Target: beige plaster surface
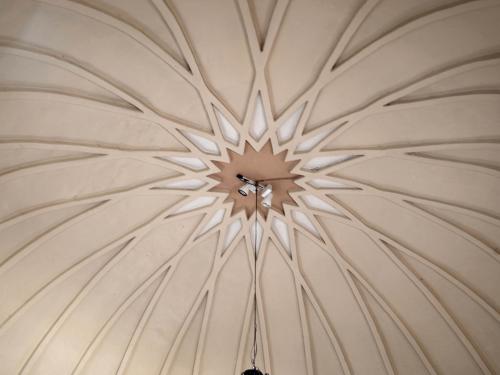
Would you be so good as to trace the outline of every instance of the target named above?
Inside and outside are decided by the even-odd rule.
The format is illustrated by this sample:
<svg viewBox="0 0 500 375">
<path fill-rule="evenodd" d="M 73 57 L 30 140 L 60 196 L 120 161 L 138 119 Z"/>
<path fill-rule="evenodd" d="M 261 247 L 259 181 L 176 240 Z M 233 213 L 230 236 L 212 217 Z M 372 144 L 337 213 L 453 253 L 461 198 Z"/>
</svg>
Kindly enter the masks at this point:
<svg viewBox="0 0 500 375">
<path fill-rule="evenodd" d="M 253 274 L 257 273 L 258 366 L 272 375 L 475 375 L 500 373 L 500 1 L 496 0 L 43 0 L 0 0 L 0 375 L 181 375 L 238 374 L 250 365 L 253 312 Z M 282 206 L 260 215 L 255 229 L 253 211 L 233 210 L 234 185 L 221 188 L 214 177 L 250 148 L 264 151 L 246 173 L 260 173 L 266 177 L 282 170 L 302 177 L 294 181 L 300 189 L 275 185 Z M 253 268 L 254 231 L 258 231 L 258 268 Z"/>
</svg>

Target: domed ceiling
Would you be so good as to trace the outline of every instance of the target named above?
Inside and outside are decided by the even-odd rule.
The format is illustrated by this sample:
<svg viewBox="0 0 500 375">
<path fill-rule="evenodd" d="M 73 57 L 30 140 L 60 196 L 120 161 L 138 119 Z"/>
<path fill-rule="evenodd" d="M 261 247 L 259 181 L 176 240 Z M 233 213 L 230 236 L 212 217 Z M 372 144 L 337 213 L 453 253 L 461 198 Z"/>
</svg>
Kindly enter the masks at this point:
<svg viewBox="0 0 500 375">
<path fill-rule="evenodd" d="M 133 374 L 238 374 L 250 366 L 253 332 L 254 252 L 257 248 L 257 366 L 273 375 L 500 374 L 500 1 L 412 0 L 84 0 L 0 0 L 0 375 Z M 292 175 L 294 179 L 272 183 L 275 193 L 271 210 L 259 205 L 257 225 L 252 197 L 239 197 L 237 173 L 261 180 Z"/>
</svg>

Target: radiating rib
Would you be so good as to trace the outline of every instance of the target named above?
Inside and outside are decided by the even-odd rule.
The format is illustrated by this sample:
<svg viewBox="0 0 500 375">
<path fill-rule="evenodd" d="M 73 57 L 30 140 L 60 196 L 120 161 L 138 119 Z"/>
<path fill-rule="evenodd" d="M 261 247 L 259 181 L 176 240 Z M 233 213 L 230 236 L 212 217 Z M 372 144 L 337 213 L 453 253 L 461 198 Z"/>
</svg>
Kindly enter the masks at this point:
<svg viewBox="0 0 500 375">
<path fill-rule="evenodd" d="M 43 62 L 60 67 L 66 70 L 78 75 L 116 95 L 145 114 L 150 110 L 133 96 L 122 89 L 120 89 L 118 85 L 103 78 L 97 73 L 77 62 L 72 60 L 68 57 L 62 58 L 54 51 L 29 44 L 23 42 L 3 41 L 0 45 L 0 51 L 18 56 L 25 57 Z"/>
<path fill-rule="evenodd" d="M 8 316 L 9 317 L 0 323 L 0 335 L 7 329 L 27 310 L 56 287 L 80 270 L 103 255 L 111 251 L 123 243 L 127 244 L 133 240 L 138 231 L 141 231 L 149 222 L 146 223 L 136 228 L 136 230 L 125 234 L 114 240 L 110 243 L 92 253 L 68 268 L 45 284 L 39 289 L 26 301 Z M 185 213 L 170 215 L 164 218 L 163 223 L 177 220 L 181 217 L 184 218 L 199 215 L 206 212 L 205 207 Z M 196 238 L 196 243 L 217 231 L 222 224 L 218 224 L 203 234 Z M 173 211 L 186 202 L 187 198 L 172 206 L 170 211 Z"/>
<path fill-rule="evenodd" d="M 299 267 L 297 248 L 295 238 L 293 232 L 289 235 L 291 259 L 294 265 L 294 269 L 291 271 L 293 275 L 297 300 L 303 341 L 307 375 L 314 375 L 313 358 L 311 346 L 312 345 L 311 340 L 305 307 L 303 289 L 300 281 L 296 276 L 296 272 L 300 270 L 300 265 Z M 272 230 L 268 229 L 269 236 L 272 243 L 277 247 L 276 240 L 276 236 Z M 266 225 L 269 229 L 271 227 L 272 219 L 267 218 Z M 280 255 L 283 255 L 283 247 L 280 242 L 279 247 Z M 291 222 L 290 217 L 288 217 L 288 226 Z M 274 235 L 274 238 L 270 235 Z"/>
<path fill-rule="evenodd" d="M 210 283 L 207 284 L 207 300 L 202 320 L 202 324 L 196 347 L 196 351 L 192 375 L 200 375 L 202 356 L 204 352 L 208 328 L 208 324 L 210 319 L 215 292 L 216 282 L 221 271 L 232 252 L 233 251 L 224 251 L 224 240 L 227 229 L 227 225 L 220 228 L 213 268 L 210 274 Z M 233 250 L 239 243 L 235 238 Z M 227 212 L 225 216 L 229 216 Z"/>
<path fill-rule="evenodd" d="M 438 375 L 435 368 L 424 353 L 420 345 L 401 319 L 398 316 L 390 306 L 368 281 L 356 270 L 351 265 L 349 271 L 368 291 L 390 318 L 411 346 L 430 375 Z"/>
<path fill-rule="evenodd" d="M 360 309 L 368 325 L 387 373 L 391 375 L 395 375 L 393 365 L 389 357 L 389 354 L 378 328 L 372 315 L 349 273 L 349 267 L 345 267 L 347 263 L 338 248 L 329 237 L 313 216 L 307 213 L 310 209 L 306 208 L 304 214 L 312 221 L 324 242 L 326 247 L 331 250 L 330 256 L 339 267 L 353 296 L 354 300 L 358 303 Z M 301 205 L 299 202 L 299 208 Z"/>
<path fill-rule="evenodd" d="M 223 240 L 225 236 L 227 227 L 222 227 L 218 235 L 217 247 L 216 249 L 212 273 L 213 271 L 217 276 L 212 281 L 211 285 L 207 285 L 207 301 L 202 319 L 202 323 L 198 339 L 193 367 L 193 375 L 199 374 L 200 370 L 202 357 L 204 350 L 208 328 L 208 324 L 211 314 L 215 291 L 216 279 L 222 268 L 221 257 L 224 249 L 223 244 Z"/>
<path fill-rule="evenodd" d="M 158 277 L 164 272 L 166 272 L 165 276 L 152 297 L 156 296 L 156 302 L 159 298 L 161 293 L 164 289 L 173 275 L 177 265 L 186 253 L 202 240 L 206 238 L 207 234 L 197 237 L 202 224 L 198 224 L 188 240 L 178 252 L 170 259 L 165 262 L 138 288 L 120 306 L 112 315 L 98 333 L 87 348 L 73 372 L 74 375 L 79 374 L 99 344 L 104 338 L 106 334 L 120 316 L 141 293 Z M 210 215 L 208 213 L 202 222 L 203 224 Z M 153 310 L 154 305 L 149 309 L 151 314 Z M 121 361 L 120 368 L 125 369 Z M 143 327 L 147 323 L 143 320 Z M 148 307 L 152 304 L 150 300 Z"/>
<path fill-rule="evenodd" d="M 475 245 L 496 261 L 500 261 L 500 255 L 493 248 L 464 230 L 449 222 L 444 220 L 437 216 L 420 208 L 412 203 L 418 203 L 427 205 L 432 207 L 450 209 L 458 213 L 465 214 L 479 219 L 500 227 L 500 220 L 483 213 L 446 202 L 424 198 L 406 193 L 388 190 L 355 180 L 342 177 L 323 176 L 326 178 L 336 181 L 346 183 L 358 189 L 320 189 L 318 193 L 324 196 L 328 194 L 333 195 L 371 195 L 384 197 L 404 207 L 409 210 L 418 214 L 444 227 Z"/>
<path fill-rule="evenodd" d="M 108 160 L 119 159 L 120 157 L 109 155 L 90 155 L 86 156 L 73 156 L 75 157 L 67 156 L 45 161 L 35 162 L 16 166 L 0 174 L 0 184 L 3 184 L 15 179 L 38 174 L 67 167 L 68 168 L 76 168 L 104 160 Z"/>
<path fill-rule="evenodd" d="M 10 328 L 21 316 L 51 291 L 70 277 L 100 257 L 116 248 L 119 244 L 124 246 L 118 251 L 120 251 L 130 242 L 132 238 L 128 239 L 119 238 L 123 241 L 117 245 L 117 241 L 113 241 L 113 243 L 92 253 L 67 269 L 46 283 L 40 288 L 22 304 L 12 312 L 9 315 L 4 321 L 0 323 L 0 335 Z"/>
<path fill-rule="evenodd" d="M 222 267 L 229 258 L 233 248 L 238 245 L 239 242 L 243 235 L 244 234 L 240 232 L 235 239 L 229 249 L 228 249 L 220 256 L 215 255 L 215 259 L 209 274 L 199 291 L 197 297 L 176 336 L 172 345 L 169 349 L 167 354 L 161 366 L 160 375 L 164 375 L 168 374 L 173 363 L 173 361 L 183 339 L 196 313 L 203 302 L 211 292 L 211 289 Z M 202 236 L 206 237 L 207 233 Z M 202 224 L 199 228 L 203 228 Z M 223 250 L 220 246 L 219 250 Z M 219 240 L 220 238 L 220 231 L 219 233 Z"/>
<path fill-rule="evenodd" d="M 84 287 L 78 293 L 65 308 L 39 342 L 24 363 L 20 371 L 20 375 L 25 374 L 30 372 L 35 362 L 39 359 L 43 352 L 57 332 L 64 323 L 81 302 L 94 288 L 105 275 L 129 253 L 155 226 L 163 222 L 165 216 L 173 209 L 174 205 L 147 222 L 133 232 L 133 236 L 126 246 L 107 262 L 105 266 L 98 271 Z M 206 218 L 200 222 L 192 235 L 190 241 L 193 241 L 194 237 L 199 229 L 204 225 L 207 219 Z M 171 260 L 172 264 L 180 257 L 179 252 Z"/>
<path fill-rule="evenodd" d="M 271 109 L 270 101 L 267 88 L 267 82 L 263 70 L 266 63 L 262 58 L 262 53 L 259 47 L 255 46 L 256 38 L 255 30 L 251 14 L 247 3 L 239 1 L 240 14 L 243 20 L 243 25 L 247 42 L 250 52 L 255 73 L 250 91 L 247 105 L 245 109 L 244 117 L 242 123 L 242 127 L 240 131 L 243 137 L 256 149 L 260 149 L 263 143 L 267 138 L 269 131 L 269 126 L 272 122 Z M 267 128 L 265 132 L 261 135 L 259 140 L 254 139 L 250 132 L 259 97 L 262 102 Z M 254 35 L 254 38 L 248 35 Z"/>
<path fill-rule="evenodd" d="M 469 141 L 463 140 L 458 141 L 452 140 L 433 142 L 424 142 L 418 143 L 410 142 L 402 144 L 392 144 L 389 146 L 358 147 L 350 148 L 335 147 L 334 149 L 321 151 L 305 155 L 307 159 L 318 156 L 320 156 L 354 154 L 362 154 L 366 152 L 378 152 L 382 155 L 391 155 L 415 153 L 423 153 L 436 151 L 457 150 L 473 150 L 485 147 L 494 147 L 500 149 L 500 137 L 498 140 L 490 139 L 483 141 L 479 141 L 473 140 Z"/>
<path fill-rule="evenodd" d="M 495 178 L 500 179 L 500 169 L 492 166 L 484 165 L 480 163 L 456 160 L 443 157 L 414 153 L 409 153 L 401 155 L 395 156 L 396 158 L 409 160 L 415 162 L 426 163 L 447 168 L 451 168 L 455 169 L 471 171 L 477 173 L 487 175 Z"/>
<path fill-rule="evenodd" d="M 162 60 L 174 70 L 178 75 L 184 79 L 191 85 L 199 91 L 206 87 L 200 87 L 200 83 L 198 77 L 184 67 L 153 40 L 141 30 L 122 20 L 103 11 L 86 4 L 78 3 L 72 0 L 36 0 L 64 8 L 91 18 L 108 25 L 137 41 Z M 178 36 L 176 28 L 172 24 L 167 22 L 169 29 L 171 29 L 179 44 Z M 211 101 L 220 104 L 214 94 L 208 90 L 205 94 L 210 96 Z M 155 3 L 156 6 L 162 5 L 159 3 Z M 192 67 L 192 64 L 188 61 L 189 66 Z M 161 11 L 159 15 L 163 15 Z"/>
<path fill-rule="evenodd" d="M 163 275 L 160 285 L 164 284 L 165 279 L 169 272 L 168 266 L 162 265 L 151 275 L 144 281 L 131 293 L 127 297 L 106 321 L 104 325 L 99 330 L 85 350 L 83 354 L 80 358 L 72 372 L 72 375 L 76 375 L 81 374 L 88 362 L 91 358 L 95 351 L 105 338 L 106 334 L 111 330 L 113 326 L 123 314 L 155 281 Z M 159 286 L 158 286 L 154 293 L 158 290 Z"/>
<path fill-rule="evenodd" d="M 28 139 L 24 138 L 12 138 L 0 137 L 0 150 L 14 150 L 17 148 L 29 148 L 40 149 L 50 151 L 56 150 L 74 152 L 88 153 L 92 156 L 105 156 L 109 158 L 125 158 L 134 159 L 144 163 L 158 166 L 172 170 L 186 175 L 186 176 L 200 173 L 167 159 L 167 157 L 191 157 L 192 153 L 188 151 L 173 151 L 158 149 L 159 150 L 151 149 L 120 147 L 109 145 L 94 145 L 86 143 L 61 141 L 48 138 L 32 138 Z M 204 161 L 209 167 L 213 165 L 212 160 L 217 160 L 217 156 L 212 156 L 201 154 L 196 158 Z"/>
<path fill-rule="evenodd" d="M 463 13 L 470 12 L 485 8 L 497 6 L 498 2 L 495 0 L 476 0 L 455 4 L 450 6 L 430 13 L 410 21 L 379 38 L 367 46 L 333 70 L 329 78 L 332 80 L 343 73 L 362 60 L 376 51 L 384 45 L 389 43 L 412 31 L 419 29 L 428 24 Z"/>
<path fill-rule="evenodd" d="M 110 200 L 99 202 L 91 207 L 68 218 L 59 224 L 52 227 L 39 236 L 35 238 L 27 244 L 17 250 L 0 264 L 0 276 L 9 270 L 21 260 L 32 252 L 45 242 L 75 225 L 89 217 L 94 215 L 110 206 Z"/>
<path fill-rule="evenodd" d="M 446 309 L 430 289 L 405 265 L 396 257 L 392 253 L 389 257 L 405 274 L 418 288 L 425 296 L 446 322 L 457 336 L 463 345 L 472 357 L 483 373 L 489 375 L 493 375 L 493 374 L 480 354 L 449 312 Z M 385 251 L 387 255 L 389 253 Z"/>
<path fill-rule="evenodd" d="M 264 43 L 261 47 L 263 61 L 268 61 L 278 35 L 285 16 L 285 14 L 291 0 L 277 0 L 274 7 L 267 31 L 267 34 L 264 39 Z"/>
<path fill-rule="evenodd" d="M 386 310 L 395 323 L 405 336 L 419 356 L 429 373 L 433 375 L 438 375 L 426 356 L 413 336 L 399 319 L 397 316 L 383 300 L 379 299 L 375 296 L 376 300 L 383 305 L 384 310 Z M 323 249 L 328 256 L 333 258 L 328 246 L 320 240 L 306 231 L 296 224 L 292 224 L 292 228 L 299 231 L 308 238 L 318 245 L 322 249 Z M 345 259 L 343 255 L 339 253 L 339 259 L 343 264 L 345 269 L 365 285 L 366 282 L 353 266 Z M 346 225 L 353 225 L 348 221 L 339 217 L 334 218 Z M 375 292 L 371 285 L 368 286 L 370 293 Z"/>
<path fill-rule="evenodd" d="M 173 117 L 161 114 L 149 103 L 144 98 L 140 98 L 136 95 L 120 87 L 119 83 L 103 78 L 99 73 L 77 61 L 72 60 L 67 56 L 63 59 L 57 52 L 20 42 L 1 41 L 0 46 L 0 50 L 12 54 L 26 57 L 60 67 L 86 79 L 91 82 L 111 92 L 140 110 L 145 118 L 164 127 L 169 130 L 181 129 L 182 130 L 192 131 L 194 127 L 187 123 Z"/>
<path fill-rule="evenodd" d="M 255 149 L 260 149 L 270 137 L 274 147 L 279 148 L 279 144 L 276 138 L 276 126 L 273 115 L 268 83 L 266 73 L 270 51 L 274 45 L 289 2 L 285 0 L 280 1 L 276 4 L 270 21 L 270 25 L 265 40 L 265 48 L 262 49 L 259 42 L 255 25 L 248 2 L 244 0 L 238 0 L 238 7 L 242 22 L 242 25 L 245 30 L 246 41 L 250 52 L 255 73 L 243 122 L 242 132 Z M 250 134 L 250 130 L 258 96 L 262 100 L 267 128 L 261 136 L 259 140 L 255 140 Z"/>
<path fill-rule="evenodd" d="M 341 149 L 329 151 L 325 151 L 305 157 L 301 158 L 294 170 L 298 172 L 304 170 L 308 170 L 303 168 L 310 160 L 316 157 L 343 156 L 351 154 L 352 158 L 317 171 L 322 174 L 328 174 L 359 163 L 363 163 L 370 160 L 383 157 L 391 157 L 397 159 L 423 163 L 431 163 L 437 166 L 458 169 L 467 170 L 500 179 L 500 173 L 498 168 L 481 164 L 456 160 L 451 160 L 434 156 L 428 156 L 419 154 L 421 147 L 405 146 L 407 147 L 393 148 L 349 149 Z"/>
<path fill-rule="evenodd" d="M 262 62 L 262 52 L 259 41 L 257 35 L 257 31 L 255 27 L 255 24 L 252 18 L 250 7 L 247 0 L 237 0 L 238 5 L 242 19 L 242 23 L 245 30 L 245 35 L 247 44 L 249 48 L 252 59 L 255 66 L 259 65 L 259 69 Z M 256 74 L 260 74 L 257 71 Z"/>
<path fill-rule="evenodd" d="M 391 375 L 396 375 L 395 371 L 394 366 L 390 358 L 389 352 L 383 339 L 381 334 L 380 329 L 375 320 L 372 313 L 368 307 L 366 302 L 363 298 L 360 292 L 356 286 L 353 280 L 351 272 L 347 272 L 347 278 L 351 287 L 359 297 L 357 299 L 358 303 L 359 303 L 367 321 L 375 341 L 387 373 Z"/>
<path fill-rule="evenodd" d="M 484 212 L 454 203 L 431 198 L 427 198 L 403 192 L 389 190 L 359 182 L 356 180 L 344 177 L 334 176 L 336 177 L 320 175 L 323 178 L 327 178 L 350 184 L 353 186 L 362 187 L 359 189 L 321 189 L 321 192 L 332 194 L 364 194 L 380 192 L 389 196 L 391 195 L 402 200 L 419 203 L 438 208 L 444 208 L 471 216 L 500 227 L 500 219 Z M 320 176 L 304 172 L 301 173 L 309 176 L 306 177 L 313 178 L 320 177 Z"/>
<path fill-rule="evenodd" d="M 42 91 L 36 91 L 16 90 L 14 91 L 0 91 L 0 100 L 16 100 L 25 101 L 30 100 L 66 103 L 71 105 L 88 107 L 98 111 L 109 112 L 132 119 L 147 121 L 165 131 L 169 136 L 173 137 L 182 143 L 175 135 L 175 133 L 168 130 L 160 123 L 130 104 L 134 109 L 100 101 L 93 98 L 79 97 L 65 93 Z M 129 146 L 119 146 L 99 142 L 98 145 L 87 143 L 87 147 L 104 147 L 111 150 L 130 150 L 139 151 L 141 148 L 134 149 Z M 32 137 L 34 138 L 21 138 L 3 137 L 2 139 L 9 141 L 17 140 L 27 142 L 51 142 L 50 138 Z M 29 54 L 29 50 L 24 50 L 22 46 L 14 48 L 13 54 Z M 76 145 L 80 143 L 72 141 L 64 141 L 57 139 L 52 142 L 70 145 Z M 36 52 L 35 57 L 30 57 L 44 62 L 45 55 Z M 0 44 L 0 51 L 7 49 L 12 47 L 2 47 Z M 141 149 L 145 151 L 153 151 L 156 149 Z M 165 153 L 173 151 L 165 149 Z M 195 128 L 189 131 L 197 131 Z M 169 127 L 171 130 L 176 128 Z M 81 146 L 85 145 L 82 142 Z M 64 60 L 61 64 L 64 64 Z"/>
<path fill-rule="evenodd" d="M 377 245 L 417 287 L 430 303 L 436 311 L 449 326 L 472 357 L 484 374 L 492 374 L 485 362 L 470 340 L 443 305 L 429 288 L 405 265 L 383 244 L 382 238 L 391 238 L 378 230 L 374 229 L 362 220 L 350 210 L 346 209 L 344 205 L 336 202 L 338 206 L 344 210 L 345 215 L 349 217 L 355 226 L 363 231 L 368 237 L 374 241 Z"/>
<path fill-rule="evenodd" d="M 168 4 L 162 0 L 153 0 L 152 2 L 160 15 L 165 21 L 173 35 L 188 65 L 193 78 L 193 82 L 198 92 L 209 120 L 213 132 L 217 136 L 219 143 L 219 148 L 223 157 L 227 159 L 227 155 L 226 148 L 233 148 L 232 144 L 223 138 L 219 125 L 212 106 L 215 105 L 223 114 L 228 119 L 235 124 L 237 121 L 234 115 L 220 100 L 214 93 L 203 74 L 199 66 L 197 59 L 186 34 L 180 22 Z"/>
<path fill-rule="evenodd" d="M 151 179 L 136 185 L 118 188 L 111 191 L 108 191 L 95 194 L 89 194 L 77 198 L 55 201 L 38 205 L 9 216 L 0 221 L 0 230 L 2 230 L 21 221 L 40 214 L 58 209 L 89 203 L 97 203 L 108 200 L 113 200 L 119 197 L 127 196 L 142 192 L 146 192 L 156 184 L 163 181 L 167 181 L 172 177 L 167 177 L 163 178 Z"/>
<path fill-rule="evenodd" d="M 314 375 L 313 356 L 311 346 L 312 346 L 304 300 L 303 289 L 300 279 L 297 278 L 296 272 L 300 272 L 300 267 L 298 261 L 297 246 L 293 232 L 289 235 L 290 245 L 290 250 L 293 264 L 295 269 L 291 270 L 295 283 L 295 287 L 299 309 L 299 313 L 304 346 L 306 366 L 307 375 Z M 281 255 L 283 250 L 281 243 L 277 245 L 275 240 L 271 239 L 276 247 L 280 246 L 279 250 Z"/>
<path fill-rule="evenodd" d="M 164 153 L 174 156 L 188 156 L 190 152 L 182 151 L 174 151 L 166 149 L 155 149 L 133 148 L 115 145 L 106 145 L 101 142 L 94 144 L 83 142 L 62 141 L 57 139 L 36 137 L 32 138 L 24 138 L 0 137 L 0 150 L 14 150 L 18 148 L 32 148 L 50 151 L 56 150 L 61 151 L 85 153 L 98 155 L 105 154 L 121 155 L 126 156 L 135 155 L 143 157 L 155 157 Z"/>
<path fill-rule="evenodd" d="M 52 324 L 47 332 L 43 336 L 41 340 L 37 344 L 35 348 L 24 362 L 19 372 L 20 375 L 31 372 L 35 363 L 41 356 L 43 352 L 55 335 L 55 334 L 81 301 L 96 285 L 105 274 L 128 253 L 137 242 L 134 238 L 122 249 L 101 268 L 70 302 L 58 317 Z"/>
<path fill-rule="evenodd" d="M 253 281 L 250 286 L 246 300 L 247 301 L 242 325 L 237 357 L 235 361 L 234 375 L 239 375 L 241 370 L 244 366 L 243 361 L 245 357 L 251 324 L 251 319 L 254 314 L 255 308 L 255 302 L 254 295 L 258 292 L 259 284 L 255 290 L 255 285 Z M 269 345 L 267 339 L 267 332 L 265 322 L 260 311 L 257 311 L 257 316 L 258 324 L 257 328 L 260 333 L 261 343 L 263 347 L 261 349 L 264 369 L 270 369 L 271 365 L 269 349 Z M 245 222 L 244 237 L 244 241 L 249 265 L 254 264 L 254 251 L 252 243 L 251 226 L 254 220 L 251 218 Z M 257 269 L 251 266 L 252 282 L 256 272 L 258 278 L 261 272 L 262 262 L 257 261 Z M 262 305 L 263 301 L 259 292 L 257 296 L 257 305 Z M 261 250 L 264 245 L 265 237 L 264 229 L 261 241 Z"/>
<path fill-rule="evenodd" d="M 133 230 L 120 236 L 104 246 L 88 255 L 52 279 L 35 292 L 29 299 L 8 316 L 9 317 L 0 324 L 0 333 L 7 328 L 8 325 L 12 324 L 14 318 L 17 318 L 21 313 L 25 311 L 37 301 L 48 293 L 48 292 L 74 274 L 89 264 L 103 255 L 111 251 L 122 244 L 130 242 L 139 231 L 143 230 L 145 226 L 149 224 L 149 220 Z M 174 210 L 186 202 L 189 198 L 186 198 L 172 206 L 169 210 L 169 212 Z M 192 212 L 186 215 L 193 214 L 197 212 Z M 173 218 L 168 218 L 165 220 L 170 220 Z"/>
<path fill-rule="evenodd" d="M 404 246 L 387 235 L 384 235 L 384 242 L 391 245 L 397 250 L 416 260 L 429 268 L 459 289 L 480 306 L 488 313 L 500 324 L 500 313 L 491 305 L 470 288 L 462 282 L 431 261 Z"/>
<path fill-rule="evenodd" d="M 300 139 L 295 143 L 299 143 L 323 130 L 327 127 L 334 129 L 331 133 L 327 135 L 324 139 L 311 149 L 310 152 L 316 152 L 320 150 L 327 144 L 355 125 L 361 120 L 371 115 L 388 111 L 394 111 L 432 104 L 439 102 L 443 102 L 449 99 L 443 98 L 424 99 L 406 103 L 396 103 L 396 101 L 413 92 L 449 77 L 473 70 L 495 65 L 500 62 L 500 57 L 495 54 L 461 62 L 445 68 L 437 73 L 433 73 L 424 78 L 418 80 L 382 96 L 363 106 L 330 121 L 318 127 L 303 135 L 299 133 Z M 462 97 L 470 97 L 470 94 L 452 96 L 456 99 Z M 474 94 L 475 98 L 479 95 L 486 95 L 491 96 L 491 94 Z"/>
<path fill-rule="evenodd" d="M 497 321 L 500 322 L 500 315 L 496 309 L 469 287 L 442 268 L 427 259 L 416 252 L 404 246 L 389 236 L 370 227 L 372 231 L 384 241 L 392 246 L 399 251 L 416 260 L 431 269 L 439 275 L 459 289 L 470 298 L 474 301 Z M 367 233 L 364 228 L 352 222 L 352 220 L 347 220 L 335 215 L 325 214 L 324 212 L 312 211 L 311 213 L 319 217 L 324 216 L 352 227 L 358 229 L 364 233 Z"/>
<path fill-rule="evenodd" d="M 139 43 L 158 57 L 168 65 L 180 76 L 188 82 L 193 85 L 192 77 L 186 68 L 185 68 L 171 56 L 153 40 L 141 30 L 122 20 L 101 10 L 99 10 L 88 5 L 69 0 L 35 0 L 37 1 L 66 9 L 101 22 L 121 32 Z"/>
<path fill-rule="evenodd" d="M 402 245 L 386 234 L 371 227 L 359 220 L 354 220 L 353 213 L 337 200 L 330 196 L 322 190 L 313 192 L 317 196 L 326 199 L 346 215 L 346 218 L 320 211 L 308 210 L 314 215 L 328 217 L 349 226 L 353 226 L 359 229 L 364 233 L 371 232 L 373 233 L 399 250 L 417 260 L 428 267 L 453 284 L 489 313 L 495 320 L 500 321 L 500 315 L 493 306 L 492 306 L 469 287 L 442 268 L 428 260 L 424 257 Z M 397 205 L 402 205 L 406 208 L 417 214 L 428 218 L 449 229 L 454 228 L 461 232 L 453 231 L 458 234 L 462 233 L 462 238 L 467 233 L 460 230 L 451 224 L 445 225 L 447 222 L 415 206 L 410 204 L 406 201 L 396 201 Z M 500 257 L 493 249 L 488 248 L 495 253 L 486 252 L 488 255 L 492 256 L 494 260 L 499 261 Z M 469 235 L 471 242 L 476 245 L 480 241 Z M 335 190 L 334 194 L 342 193 L 343 189 Z M 374 194 L 368 192 L 366 194 Z M 392 197 L 391 201 L 395 201 Z"/>
<path fill-rule="evenodd" d="M 367 0 L 358 10 L 347 26 L 326 62 L 321 69 L 313 84 L 307 89 L 283 112 L 279 115 L 278 124 L 280 125 L 305 103 L 307 103 L 296 129 L 296 135 L 301 136 L 306 123 L 309 119 L 310 115 L 321 89 L 330 81 L 331 71 L 336 66 L 337 62 L 347 46 L 368 16 L 376 6 L 380 0 Z M 298 143 L 292 136 L 291 140 L 285 143 L 287 145 Z"/>
<path fill-rule="evenodd" d="M 129 103 L 125 103 L 118 99 L 96 98 L 89 94 L 79 93 L 58 88 L 47 88 L 43 87 L 22 85 L 17 84 L 12 86 L 0 85 L 0 99 L 18 100 L 50 98 L 51 100 L 63 102 L 75 105 L 85 105 L 97 110 L 106 110 L 117 114 L 126 115 L 135 118 L 144 118 L 144 114 L 138 109 Z"/>
<path fill-rule="evenodd" d="M 291 0 L 277 0 L 275 4 L 263 43 L 260 47 L 260 68 L 265 72 L 267 71 L 269 60 L 276 41 L 279 35 L 290 1 Z M 277 136 L 277 129 L 279 128 L 279 124 L 275 121 L 270 94 L 269 84 L 267 75 L 265 73 L 260 79 L 262 83 L 261 88 L 262 98 L 265 104 L 266 113 L 269 113 L 266 132 L 262 136 L 262 141 L 267 138 L 271 140 L 274 151 L 278 153 L 282 151 Z"/>
<path fill-rule="evenodd" d="M 351 375 L 352 373 L 342 345 L 336 335 L 318 301 L 304 277 L 298 266 L 298 263 L 292 261 L 287 255 L 286 251 L 281 244 L 274 233 L 270 233 L 270 237 L 293 274 L 295 279 L 299 280 L 300 285 L 306 294 L 322 325 L 337 356 L 341 366 L 344 375 Z M 291 224 L 291 229 L 298 230 L 309 238 L 311 238 L 311 235 L 301 228 L 290 222 Z M 313 236 L 316 244 L 319 240 Z"/>
<path fill-rule="evenodd" d="M 167 273 L 158 287 L 151 298 L 148 302 L 146 307 L 141 316 L 128 343 L 124 353 L 120 361 L 119 366 L 116 372 L 116 375 L 123 375 L 127 369 L 128 364 L 130 360 L 140 338 L 144 331 L 146 325 L 151 315 L 156 307 L 158 302 L 168 283 L 169 279 L 167 276 L 169 271 L 167 269 Z"/>
</svg>

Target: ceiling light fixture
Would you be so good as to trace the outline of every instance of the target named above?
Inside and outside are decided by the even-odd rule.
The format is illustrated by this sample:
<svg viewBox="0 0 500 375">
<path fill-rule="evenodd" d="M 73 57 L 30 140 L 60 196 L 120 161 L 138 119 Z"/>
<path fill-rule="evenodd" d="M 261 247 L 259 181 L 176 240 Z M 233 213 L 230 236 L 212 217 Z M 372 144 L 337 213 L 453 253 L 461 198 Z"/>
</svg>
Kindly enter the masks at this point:
<svg viewBox="0 0 500 375">
<path fill-rule="evenodd" d="M 240 174 L 239 173 L 236 177 L 244 183 L 238 190 L 239 194 L 243 196 L 248 196 L 249 192 L 256 194 L 256 200 L 257 198 L 257 192 L 261 192 L 261 197 L 263 198 L 262 205 L 266 208 L 271 208 L 272 204 L 272 185 L 269 184 L 265 186 L 261 184 L 257 181 L 252 180 Z"/>
<path fill-rule="evenodd" d="M 241 174 L 237 174 L 237 178 L 244 184 L 238 189 L 239 194 L 244 197 L 248 196 L 249 192 L 256 194 L 256 200 L 257 198 L 257 192 L 261 192 L 262 202 L 261 201 L 262 206 L 268 209 L 272 208 L 272 201 L 273 197 L 271 184 L 263 185 L 259 182 L 269 181 L 288 180 L 293 180 L 300 176 L 285 177 L 273 178 L 257 181 L 250 179 L 246 177 Z"/>
<path fill-rule="evenodd" d="M 250 369 L 246 370 L 241 374 L 244 375 L 263 375 L 263 374 L 260 370 L 255 368 L 256 369 Z M 268 374 L 266 373 L 266 375 L 270 375 Z"/>
</svg>

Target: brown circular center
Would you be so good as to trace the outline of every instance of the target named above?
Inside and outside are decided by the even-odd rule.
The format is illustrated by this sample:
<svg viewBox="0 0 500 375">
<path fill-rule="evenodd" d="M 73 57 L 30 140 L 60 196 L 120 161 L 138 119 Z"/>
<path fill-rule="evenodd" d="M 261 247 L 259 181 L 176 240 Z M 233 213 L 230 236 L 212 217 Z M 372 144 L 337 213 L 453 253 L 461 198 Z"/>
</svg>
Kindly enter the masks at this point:
<svg viewBox="0 0 500 375">
<path fill-rule="evenodd" d="M 271 184 L 273 193 L 272 205 L 272 209 L 284 215 L 283 204 L 297 205 L 289 194 L 290 192 L 302 190 L 294 181 L 301 176 L 290 172 L 297 163 L 297 161 L 285 161 L 286 150 L 278 154 L 274 154 L 270 140 L 261 149 L 257 151 L 248 143 L 245 144 L 244 154 L 239 154 L 229 150 L 230 163 L 213 161 L 221 172 L 208 176 L 220 182 L 210 190 L 214 191 L 223 192 L 228 193 L 228 199 L 234 201 L 232 215 L 244 209 L 248 218 L 255 210 L 255 194 L 250 194 L 247 196 L 243 196 L 238 193 L 238 189 L 244 184 L 236 177 L 240 174 L 263 185 Z M 260 213 L 267 218 L 268 209 L 261 205 L 262 197 L 258 194 L 258 198 L 257 206 Z"/>
</svg>

